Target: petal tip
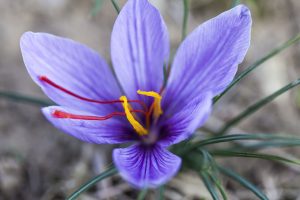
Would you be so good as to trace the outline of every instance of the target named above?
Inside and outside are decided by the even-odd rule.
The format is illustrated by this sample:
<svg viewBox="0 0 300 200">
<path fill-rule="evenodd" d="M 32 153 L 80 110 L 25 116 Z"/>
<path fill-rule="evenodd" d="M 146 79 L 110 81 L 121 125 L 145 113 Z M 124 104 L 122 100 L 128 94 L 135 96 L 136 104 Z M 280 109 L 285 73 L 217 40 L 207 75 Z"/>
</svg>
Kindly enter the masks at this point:
<svg viewBox="0 0 300 200">
<path fill-rule="evenodd" d="M 20 46 L 22 47 L 23 44 L 34 35 L 34 33 L 30 31 L 26 31 L 28 32 L 25 32 L 21 35 L 20 40 Z"/>
<path fill-rule="evenodd" d="M 52 110 L 52 106 L 47 106 L 49 107 L 45 107 L 41 108 L 41 111 L 46 118 L 48 119 L 49 115 L 49 112 L 50 114 Z"/>
<path fill-rule="evenodd" d="M 30 31 L 28 31 L 24 32 L 21 36 L 21 40 L 25 38 L 34 34 L 34 33 Z"/>
<path fill-rule="evenodd" d="M 246 20 L 251 18 L 251 13 L 248 7 L 242 4 L 240 5 L 239 5 L 232 9 L 236 9 L 236 11 L 238 15 L 241 20 Z"/>
</svg>

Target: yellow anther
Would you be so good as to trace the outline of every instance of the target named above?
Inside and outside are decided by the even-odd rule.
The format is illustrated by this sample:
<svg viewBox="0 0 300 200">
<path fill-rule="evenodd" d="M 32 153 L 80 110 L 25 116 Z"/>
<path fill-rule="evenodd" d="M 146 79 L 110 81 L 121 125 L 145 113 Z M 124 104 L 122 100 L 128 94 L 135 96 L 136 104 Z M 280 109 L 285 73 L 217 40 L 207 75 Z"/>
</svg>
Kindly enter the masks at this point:
<svg viewBox="0 0 300 200">
<path fill-rule="evenodd" d="M 148 132 L 134 117 L 130 111 L 131 107 L 127 100 L 126 96 L 121 96 L 120 99 L 122 102 L 123 107 L 126 115 L 127 119 L 133 127 L 137 133 L 141 136 L 149 134 L 148 133 Z"/>
<path fill-rule="evenodd" d="M 161 106 L 161 99 L 162 99 L 161 95 L 156 92 L 152 91 L 147 92 L 145 91 L 138 90 L 137 93 L 141 95 L 152 97 L 154 98 L 154 100 L 153 104 L 154 108 L 153 113 L 154 117 L 158 118 L 163 112 Z"/>
</svg>

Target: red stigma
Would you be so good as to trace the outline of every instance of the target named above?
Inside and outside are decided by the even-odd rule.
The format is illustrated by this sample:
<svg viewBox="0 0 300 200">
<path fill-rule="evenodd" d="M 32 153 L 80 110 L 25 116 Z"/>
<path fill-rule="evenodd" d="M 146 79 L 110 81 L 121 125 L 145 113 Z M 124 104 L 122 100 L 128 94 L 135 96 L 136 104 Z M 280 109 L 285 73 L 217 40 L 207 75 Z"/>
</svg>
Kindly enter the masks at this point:
<svg viewBox="0 0 300 200">
<path fill-rule="evenodd" d="M 56 88 L 57 89 L 61 90 L 61 91 L 81 100 L 90 102 L 94 103 L 105 104 L 122 103 L 124 101 L 118 100 L 96 100 L 84 97 L 77 94 L 59 85 L 52 81 L 48 78 L 45 76 L 42 75 L 38 77 L 39 79 L 40 80 Z M 147 110 L 147 106 L 144 103 L 144 102 L 137 100 L 128 100 L 128 102 L 137 103 L 138 103 L 143 106 L 144 110 L 146 108 Z"/>
<path fill-rule="evenodd" d="M 97 116 L 79 115 L 70 113 L 62 111 L 56 110 L 55 109 L 52 113 L 52 116 L 56 118 L 71 119 L 88 120 L 106 120 L 111 118 L 115 116 L 125 116 L 127 115 L 123 112 L 114 112 L 108 115 L 104 116 Z M 139 112 L 144 113 L 144 111 L 138 110 L 133 110 L 130 112 L 135 112 L 135 113 Z"/>
<path fill-rule="evenodd" d="M 73 119 L 90 120 L 106 120 L 115 116 L 124 116 L 125 114 L 126 113 L 119 112 L 115 112 L 110 114 L 106 116 L 93 116 L 79 115 L 66 112 L 57 110 L 56 110 L 51 114 L 56 118 Z"/>
</svg>

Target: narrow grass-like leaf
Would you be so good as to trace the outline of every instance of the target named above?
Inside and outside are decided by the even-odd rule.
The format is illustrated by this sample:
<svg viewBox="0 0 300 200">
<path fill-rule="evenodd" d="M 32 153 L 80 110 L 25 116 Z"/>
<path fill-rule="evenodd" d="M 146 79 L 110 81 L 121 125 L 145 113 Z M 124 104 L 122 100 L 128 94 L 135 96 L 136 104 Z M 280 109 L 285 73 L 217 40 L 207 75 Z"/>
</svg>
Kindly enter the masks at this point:
<svg viewBox="0 0 300 200">
<path fill-rule="evenodd" d="M 242 2 L 239 0 L 232 0 L 231 6 L 232 8 L 236 6 Z"/>
<path fill-rule="evenodd" d="M 227 196 L 224 188 L 220 180 L 218 179 L 219 171 L 217 167 L 218 166 L 213 157 L 207 150 L 201 149 L 200 150 L 204 156 L 204 158 L 207 158 L 210 166 L 211 166 L 210 171 L 209 169 L 208 174 L 210 178 L 214 184 L 218 189 L 219 190 L 221 195 L 222 195 L 223 200 L 227 200 Z"/>
<path fill-rule="evenodd" d="M 183 17 L 182 32 L 182 41 L 184 40 L 187 34 L 188 21 L 189 11 L 189 0 L 183 0 L 183 10 L 184 8 Z"/>
<path fill-rule="evenodd" d="M 217 165 L 212 157 L 209 152 L 204 149 L 198 149 L 198 153 L 199 151 L 202 155 L 202 159 L 200 163 L 201 163 L 201 165 L 194 167 L 201 177 L 204 183 L 211 195 L 214 200 L 219 198 L 217 191 L 215 189 L 215 185 L 218 188 L 224 200 L 225 199 L 226 200 L 227 198 L 225 192 L 225 191 L 217 178 L 218 168 L 217 170 Z"/>
<path fill-rule="evenodd" d="M 142 189 L 144 190 L 141 190 L 138 196 L 137 200 L 144 200 L 147 194 L 148 190 L 146 189 Z"/>
<path fill-rule="evenodd" d="M 228 199 L 224 188 L 222 184 L 219 179 L 214 175 L 216 174 L 209 174 L 209 176 L 220 192 L 222 196 L 223 200 L 227 200 Z"/>
<path fill-rule="evenodd" d="M 220 172 L 233 179 L 239 183 L 246 188 L 253 192 L 259 199 L 264 200 L 268 200 L 268 197 L 260 190 L 254 185 L 250 182 L 241 176 L 231 170 L 225 168 L 221 166 L 218 166 Z"/>
<path fill-rule="evenodd" d="M 283 87 L 272 94 L 260 100 L 249 107 L 237 116 L 235 117 L 224 125 L 219 132 L 220 135 L 224 134 L 233 126 L 237 124 L 250 115 L 264 106 L 268 103 L 275 99 L 277 97 L 291 89 L 300 84 L 300 78 L 296 80 Z"/>
<path fill-rule="evenodd" d="M 156 197 L 156 200 L 164 200 L 164 198 L 165 186 L 163 185 L 158 188 L 158 193 Z"/>
<path fill-rule="evenodd" d="M 92 10 L 91 13 L 92 16 L 95 16 L 100 10 L 102 8 L 103 0 L 94 0 L 94 5 Z"/>
<path fill-rule="evenodd" d="M 294 37 L 290 39 L 284 43 L 280 46 L 274 49 L 266 55 L 251 65 L 233 80 L 230 84 L 221 94 L 214 98 L 214 104 L 235 85 L 241 80 L 245 77 L 251 72 L 262 64 L 266 61 L 273 57 L 292 45 L 300 41 L 300 34 L 299 34 Z"/>
<path fill-rule="evenodd" d="M 207 189 L 211 195 L 214 200 L 219 200 L 218 194 L 216 190 L 215 189 L 215 188 L 211 182 L 210 177 L 209 179 L 209 174 L 207 172 L 203 171 L 202 171 L 199 173 Z"/>
<path fill-rule="evenodd" d="M 110 168 L 103 172 L 99 175 L 93 178 L 83 185 L 77 190 L 66 199 L 67 200 L 74 200 L 78 198 L 80 194 L 86 191 L 100 181 L 111 176 L 112 176 L 117 173 L 117 169 L 114 167 L 110 167 Z"/>
<path fill-rule="evenodd" d="M 241 147 L 247 150 L 257 150 L 261 149 L 270 148 L 287 147 L 300 146 L 300 139 L 294 139 L 290 140 L 283 140 L 267 141 L 261 142 L 254 144 L 246 144 Z"/>
<path fill-rule="evenodd" d="M 198 169 L 201 171 L 199 172 L 204 171 L 211 171 L 211 167 L 212 167 L 214 163 L 212 163 L 213 159 L 212 156 L 211 158 L 209 152 L 204 149 L 199 149 L 199 153 L 200 151 L 202 155 L 201 169 Z"/>
<path fill-rule="evenodd" d="M 207 145 L 221 143 L 226 142 L 230 142 L 240 140 L 262 140 L 268 142 L 279 142 L 287 144 L 294 144 L 294 146 L 298 144 L 300 144 L 300 138 L 297 138 L 289 136 L 284 136 L 272 134 L 232 134 L 230 135 L 225 135 L 217 136 L 197 142 L 193 143 L 180 152 L 178 152 L 179 155 L 183 155 L 192 150 L 200 148 Z M 244 147 L 247 148 L 249 147 Z"/>
<path fill-rule="evenodd" d="M 166 64 L 164 64 L 163 69 L 163 78 L 164 76 L 163 84 L 163 88 L 165 88 L 167 84 L 168 76 L 168 69 L 169 69 Z"/>
<path fill-rule="evenodd" d="M 38 98 L 26 95 L 20 94 L 15 92 L 5 91 L 0 91 L 0 97 L 8 99 L 13 101 L 20 102 L 29 103 L 34 105 L 43 106 L 47 106 L 55 104 L 49 100 L 43 99 Z"/>
<path fill-rule="evenodd" d="M 183 156 L 184 161 L 188 160 L 191 161 L 188 166 L 192 169 L 196 171 L 201 177 L 205 185 L 213 198 L 214 199 L 219 199 L 219 197 L 215 187 L 216 186 L 222 196 L 224 200 L 228 200 L 227 199 L 226 193 L 221 183 L 218 179 L 219 169 L 218 171 L 217 165 L 214 159 L 210 153 L 206 150 L 200 148 L 195 151 L 194 151 Z M 203 155 L 199 155 L 200 152 Z"/>
<path fill-rule="evenodd" d="M 118 14 L 120 13 L 120 7 L 116 1 L 117 0 L 111 0 L 112 3 L 115 9 Z"/>
<path fill-rule="evenodd" d="M 280 156 L 267 154 L 259 153 L 244 152 L 238 151 L 219 150 L 215 150 L 210 152 L 213 156 L 228 157 L 240 157 L 251 158 L 255 158 L 274 161 L 280 162 L 289 163 L 300 165 L 300 160 L 294 160 L 286 158 Z"/>
</svg>

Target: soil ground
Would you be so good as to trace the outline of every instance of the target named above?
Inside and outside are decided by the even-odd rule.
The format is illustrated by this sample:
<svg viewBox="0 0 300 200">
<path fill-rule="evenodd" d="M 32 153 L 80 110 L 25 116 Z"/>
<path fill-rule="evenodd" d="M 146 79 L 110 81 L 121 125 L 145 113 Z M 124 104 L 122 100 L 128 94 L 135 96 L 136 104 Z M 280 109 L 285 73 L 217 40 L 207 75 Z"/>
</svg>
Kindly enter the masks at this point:
<svg viewBox="0 0 300 200">
<path fill-rule="evenodd" d="M 0 98 L 0 200 L 56 200 L 63 199 L 82 183 L 104 170 L 111 162 L 111 146 L 86 144 L 60 132 L 44 119 L 40 111 L 40 107 Z M 30 78 L 22 61 L 19 46 L 19 38 L 25 31 L 46 32 L 70 38 L 92 47 L 109 61 L 110 35 L 114 21 L 117 16 L 109 0 L 104 0 L 99 11 L 94 16 L 92 12 L 94 5 L 92 0 L 0 0 L 0 86 L 1 91 L 13 91 L 42 98 L 46 98 L 41 91 Z M 215 108 L 214 113 L 206 127 L 212 129 L 233 117 L 239 113 L 252 103 L 276 90 L 300 76 L 300 50 L 299 45 L 295 45 L 284 52 L 265 63 L 258 69 L 244 80 L 222 99 Z M 274 0 L 270 1 L 262 0 L 245 0 L 244 3 L 250 7 L 253 17 L 253 26 L 251 47 L 245 61 L 240 67 L 241 71 L 274 48 L 278 46 L 288 39 L 300 32 L 300 0 Z M 260 160 L 246 159 L 224 159 L 219 161 L 236 170 L 262 188 L 272 200 L 292 200 L 300 199 L 300 169 L 295 167 L 276 164 Z M 236 130 L 251 133 L 280 133 L 300 136 L 300 88 L 298 87 L 277 99 L 239 125 Z M 179 175 L 166 186 L 166 199 L 177 200 L 210 199 L 209 195 L 198 177 L 190 171 Z M 117 199 L 128 200 L 136 198 L 137 192 L 117 176 L 102 182 L 91 191 L 81 196 L 81 200 L 108 199 Z M 173 51 L 178 47 L 181 36 L 182 0 L 152 0 L 162 13 L 169 29 Z M 230 7 L 230 0 L 192 0 L 189 27 L 189 32 L 206 20 L 215 16 Z M 229 191 L 230 199 L 250 200 L 255 198 L 251 193 L 231 181 L 224 178 L 223 182 Z M 299 157 L 300 153 L 298 148 L 291 149 L 267 150 L 271 153 L 290 156 Z M 150 191 L 147 199 L 154 199 L 155 191 Z"/>
</svg>

